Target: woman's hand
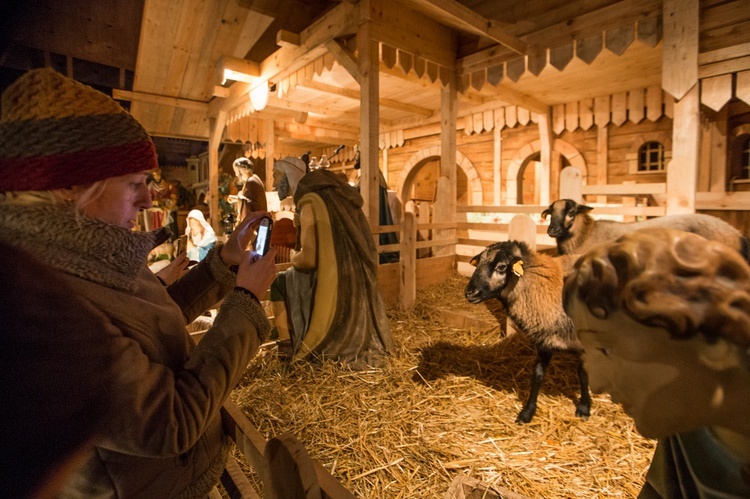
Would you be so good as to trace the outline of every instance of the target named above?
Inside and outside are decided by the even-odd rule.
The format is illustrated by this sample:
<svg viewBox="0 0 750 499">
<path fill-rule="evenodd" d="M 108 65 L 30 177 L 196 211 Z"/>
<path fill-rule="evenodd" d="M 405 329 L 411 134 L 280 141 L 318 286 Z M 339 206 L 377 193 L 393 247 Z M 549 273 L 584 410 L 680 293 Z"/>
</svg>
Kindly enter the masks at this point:
<svg viewBox="0 0 750 499">
<path fill-rule="evenodd" d="M 249 213 L 237 226 L 221 249 L 220 257 L 222 261 L 226 266 L 239 265 L 242 260 L 246 249 L 253 238 L 255 230 L 259 224 L 259 220 L 264 216 L 271 216 L 268 212 L 262 211 Z"/>
<path fill-rule="evenodd" d="M 246 289 L 252 293 L 260 300 L 262 300 L 276 276 L 276 269 L 275 262 L 276 250 L 271 248 L 263 257 L 251 251 L 246 251 L 243 256 L 237 272 L 236 285 Z"/>
<path fill-rule="evenodd" d="M 169 285 L 184 275 L 188 270 L 189 261 L 185 252 L 182 252 L 171 262 L 165 267 L 155 274 L 167 285 Z"/>
</svg>

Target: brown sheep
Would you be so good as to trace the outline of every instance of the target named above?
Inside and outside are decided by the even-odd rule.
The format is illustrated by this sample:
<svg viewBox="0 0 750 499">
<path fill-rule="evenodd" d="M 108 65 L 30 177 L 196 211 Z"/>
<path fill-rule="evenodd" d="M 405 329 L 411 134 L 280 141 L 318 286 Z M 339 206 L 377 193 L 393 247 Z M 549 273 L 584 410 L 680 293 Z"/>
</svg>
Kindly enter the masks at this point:
<svg viewBox="0 0 750 499">
<path fill-rule="evenodd" d="M 604 220 L 595 220 L 587 213 L 594 208 L 579 204 L 569 199 L 562 199 L 554 202 L 542 212 L 542 217 L 551 216 L 547 234 L 557 240 L 558 253 L 562 255 L 583 254 L 597 244 L 615 240 L 626 233 L 641 229 L 652 228 L 669 228 L 698 234 L 708 239 L 720 242 L 737 250 L 746 260 L 750 262 L 750 250 L 747 239 L 735 228 L 719 218 L 704 214 L 687 214 L 658 217 L 638 222 L 626 223 Z"/>
<path fill-rule="evenodd" d="M 533 373 L 530 394 L 516 421 L 527 424 L 532 419 L 537 407 L 536 402 L 546 369 L 554 353 L 561 352 L 577 354 L 579 358 L 578 374 L 580 382 L 581 397 L 576 407 L 576 415 L 586 419 L 590 414 L 591 399 L 588 387 L 588 376 L 582 362 L 582 346 L 577 338 L 572 321 L 565 313 L 562 304 L 562 294 L 564 275 L 563 267 L 569 262 L 533 251 L 524 243 L 516 240 L 492 244 L 471 260 L 476 268 L 465 290 L 465 297 L 471 303 L 479 303 L 491 298 L 496 298 L 502 303 L 508 315 L 519 329 L 526 334 L 537 350 L 537 357 Z"/>
</svg>

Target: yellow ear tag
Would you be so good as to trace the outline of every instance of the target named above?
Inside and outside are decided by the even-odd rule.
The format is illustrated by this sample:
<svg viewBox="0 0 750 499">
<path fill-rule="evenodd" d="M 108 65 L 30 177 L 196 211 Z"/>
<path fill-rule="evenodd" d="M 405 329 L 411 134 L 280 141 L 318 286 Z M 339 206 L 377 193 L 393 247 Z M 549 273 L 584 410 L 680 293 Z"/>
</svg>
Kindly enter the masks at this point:
<svg viewBox="0 0 750 499">
<path fill-rule="evenodd" d="M 523 263 L 520 259 L 512 266 L 512 270 L 516 276 L 522 276 L 524 272 L 523 269 Z"/>
</svg>

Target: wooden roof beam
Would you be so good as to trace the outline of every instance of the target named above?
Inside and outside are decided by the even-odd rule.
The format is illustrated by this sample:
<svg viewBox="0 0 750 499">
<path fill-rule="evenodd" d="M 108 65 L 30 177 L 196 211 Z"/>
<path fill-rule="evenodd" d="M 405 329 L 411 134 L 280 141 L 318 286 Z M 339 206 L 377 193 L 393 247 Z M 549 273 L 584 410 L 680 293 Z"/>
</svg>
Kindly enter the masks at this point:
<svg viewBox="0 0 750 499">
<path fill-rule="evenodd" d="M 297 84 L 298 86 L 313 90 L 340 96 L 360 101 L 360 92 L 356 90 L 348 89 L 310 80 L 306 80 Z M 432 110 L 418 106 L 404 103 L 382 97 L 379 101 L 380 106 L 386 107 L 427 117 L 431 117 L 434 113 Z"/>
<path fill-rule="evenodd" d="M 439 21 L 448 25 L 477 35 L 486 37 L 504 46 L 518 54 L 523 55 L 527 52 L 527 44 L 519 38 L 507 33 L 497 26 L 497 23 L 482 16 L 455 0 L 408 0 L 413 4 Z"/>
<path fill-rule="evenodd" d="M 323 143 L 334 145 L 339 144 L 345 144 L 351 146 L 355 145 L 359 143 L 359 135 L 355 133 L 318 127 L 295 123 L 278 123 L 274 133 L 280 137 L 285 137 L 314 142 Z"/>
<path fill-rule="evenodd" d="M 265 84 L 269 81 L 277 81 L 302 67 L 319 56 L 324 54 L 326 49 L 323 45 L 328 41 L 340 36 L 353 33 L 358 25 L 360 16 L 360 10 L 357 5 L 353 5 L 347 2 L 342 2 L 319 18 L 299 34 L 300 40 L 299 46 L 289 44 L 279 49 L 260 63 L 260 73 L 258 83 L 252 84 L 237 82 L 230 87 L 229 95 L 226 99 L 214 98 L 210 104 L 209 116 L 215 116 L 221 111 L 227 111 L 246 101 L 251 90 L 259 84 Z"/>
<path fill-rule="evenodd" d="M 113 99 L 118 100 L 150 103 L 163 105 L 182 109 L 206 112 L 209 108 L 209 103 L 205 102 L 168 96 L 139 92 L 129 91 L 117 89 L 113 89 Z"/>
</svg>

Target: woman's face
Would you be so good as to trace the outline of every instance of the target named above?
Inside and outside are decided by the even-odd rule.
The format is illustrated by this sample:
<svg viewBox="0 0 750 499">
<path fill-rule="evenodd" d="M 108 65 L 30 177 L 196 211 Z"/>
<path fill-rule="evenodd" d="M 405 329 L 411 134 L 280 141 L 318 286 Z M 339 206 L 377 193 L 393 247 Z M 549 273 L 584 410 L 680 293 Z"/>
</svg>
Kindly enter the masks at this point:
<svg viewBox="0 0 750 499">
<path fill-rule="evenodd" d="M 153 205 L 146 181 L 149 172 L 140 172 L 111 178 L 106 181 L 103 190 L 99 196 L 82 208 L 83 212 L 89 216 L 124 228 L 133 229 L 138 213 L 141 209 L 148 209 Z"/>
<path fill-rule="evenodd" d="M 201 236 L 204 231 L 204 229 L 202 225 L 197 219 L 193 218 L 189 218 L 188 221 L 189 224 L 191 229 L 191 233 L 196 234 L 201 234 Z"/>
<path fill-rule="evenodd" d="M 592 391 L 610 393 L 613 402 L 621 404 L 624 411 L 632 417 L 639 432 L 647 438 L 660 438 L 718 423 L 714 419 L 720 400 L 721 387 L 715 372 L 700 361 L 700 352 L 708 347 L 702 337 L 687 339 L 672 339 L 665 330 L 641 324 L 620 311 L 615 311 L 605 321 L 592 316 L 584 305 L 574 300 L 567 310 L 576 327 L 578 336 L 585 349 L 585 365 L 589 373 Z"/>
</svg>

